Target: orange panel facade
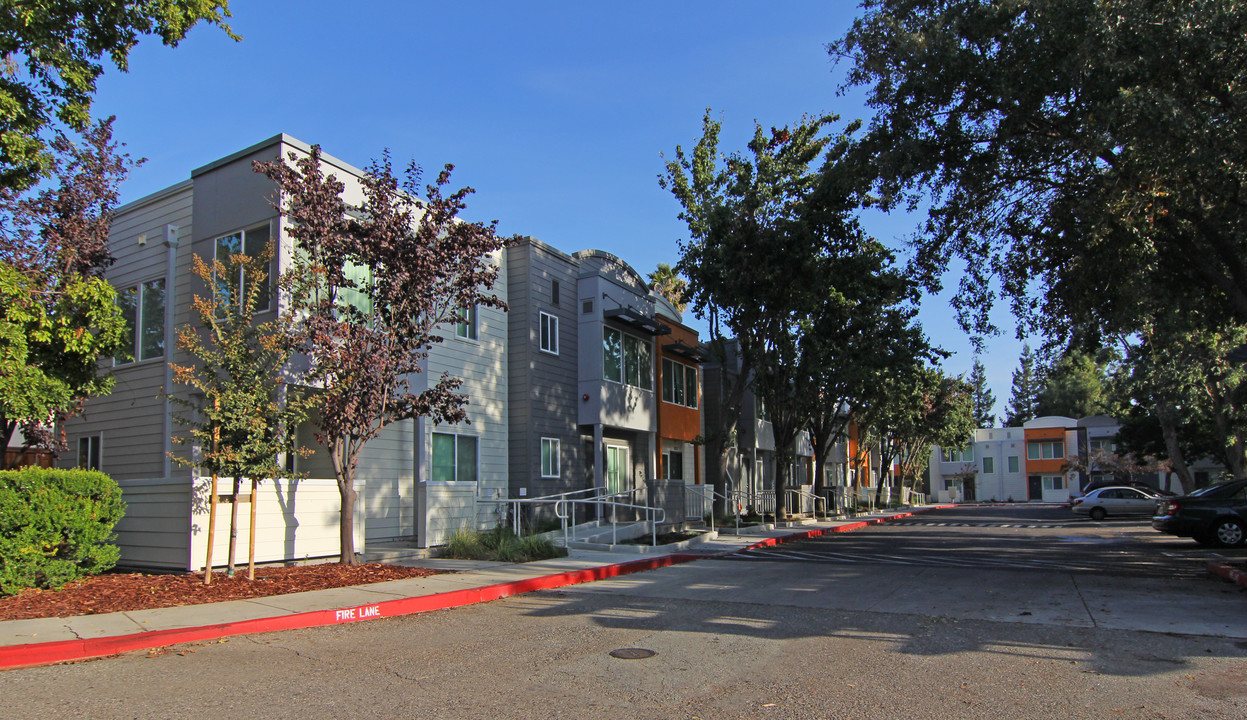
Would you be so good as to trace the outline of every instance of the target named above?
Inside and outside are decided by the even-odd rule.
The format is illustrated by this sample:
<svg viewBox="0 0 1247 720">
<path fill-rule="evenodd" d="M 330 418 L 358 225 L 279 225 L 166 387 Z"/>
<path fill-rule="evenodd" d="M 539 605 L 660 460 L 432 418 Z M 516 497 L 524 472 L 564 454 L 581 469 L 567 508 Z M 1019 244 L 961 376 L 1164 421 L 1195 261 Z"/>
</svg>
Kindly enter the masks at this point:
<svg viewBox="0 0 1247 720">
<path fill-rule="evenodd" d="M 1060 474 L 1064 472 L 1069 450 L 1067 446 L 1059 458 L 1043 459 L 1031 459 L 1029 455 L 1029 442 L 1066 442 L 1066 428 L 1053 427 L 1051 428 L 1034 428 L 1025 430 L 1025 439 L 1027 443 L 1027 449 L 1025 465 L 1027 474 Z"/>
<path fill-rule="evenodd" d="M 696 331 L 660 314 L 657 319 L 671 328 L 671 334 L 658 337 L 655 343 L 655 369 L 657 377 L 655 388 L 658 398 L 657 434 L 659 439 L 658 456 L 655 467 L 661 467 L 662 439 L 691 443 L 700 436 L 702 399 L 699 361 L 683 350 L 695 350 L 700 345 Z M 683 374 L 683 404 L 672 402 L 667 396 L 667 388 L 681 382 Z M 693 482 L 700 483 L 700 465 L 698 461 Z M 686 375 L 691 372 L 696 379 L 690 386 Z M 670 378 L 666 377 L 666 373 L 673 368 L 677 372 Z M 693 389 L 693 397 L 688 397 L 688 389 Z M 694 454 L 695 461 L 700 459 Z"/>
</svg>

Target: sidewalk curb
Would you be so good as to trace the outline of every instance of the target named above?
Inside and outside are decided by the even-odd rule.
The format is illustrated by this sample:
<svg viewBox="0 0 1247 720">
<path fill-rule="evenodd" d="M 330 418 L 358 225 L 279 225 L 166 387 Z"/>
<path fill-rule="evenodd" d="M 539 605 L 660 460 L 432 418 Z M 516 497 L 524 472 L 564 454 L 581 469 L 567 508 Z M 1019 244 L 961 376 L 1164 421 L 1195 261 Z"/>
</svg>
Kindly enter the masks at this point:
<svg viewBox="0 0 1247 720">
<path fill-rule="evenodd" d="M 1242 587 L 1247 587 L 1247 572 L 1236 569 L 1217 561 L 1209 561 L 1206 566 L 1207 571 L 1213 574 L 1221 577 Z"/>
<path fill-rule="evenodd" d="M 209 640 L 232 636 L 335 625 L 389 617 L 395 617 L 474 604 L 539 590 L 546 590 L 630 574 L 797 540 L 850 531 L 932 510 L 955 507 L 949 504 L 829 528 L 815 529 L 774 538 L 767 538 L 744 548 L 715 555 L 677 553 L 479 587 L 414 597 L 393 599 L 361 606 L 311 611 L 280 616 L 115 636 L 34 643 L 0 647 L 0 670 L 4 670 L 85 660 L 176 644 Z"/>
<path fill-rule="evenodd" d="M 687 562 L 698 559 L 697 555 L 673 554 L 510 582 L 416 597 L 395 599 L 356 607 L 321 610 L 271 617 L 185 628 L 152 631 L 120 636 L 67 640 L 0 647 L 0 670 L 68 662 L 108 656 L 132 651 L 238 635 L 279 631 L 341 624 L 388 617 L 394 617 L 484 602 L 514 595 L 604 579 Z"/>
</svg>

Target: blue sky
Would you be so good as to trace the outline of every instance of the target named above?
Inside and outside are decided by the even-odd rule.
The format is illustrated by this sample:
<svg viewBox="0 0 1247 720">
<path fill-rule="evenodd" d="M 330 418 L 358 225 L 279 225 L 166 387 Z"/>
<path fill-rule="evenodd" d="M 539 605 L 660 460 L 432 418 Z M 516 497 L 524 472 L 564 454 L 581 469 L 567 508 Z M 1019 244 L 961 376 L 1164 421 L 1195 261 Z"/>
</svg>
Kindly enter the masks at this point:
<svg viewBox="0 0 1247 720">
<path fill-rule="evenodd" d="M 326 152 L 361 167 L 388 147 L 399 165 L 412 158 L 431 173 L 448 161 L 456 164 L 455 184 L 477 188 L 466 215 L 473 220 L 498 220 L 501 233 L 531 235 L 568 252 L 591 247 L 612 251 L 646 274 L 659 262 L 673 263 L 687 228 L 677 219 L 678 203 L 656 184 L 667 152 L 695 144 L 707 106 L 723 124 L 722 148 L 743 149 L 756 121 L 765 126 L 790 124 L 804 115 L 832 111 L 847 119 L 867 116 L 860 92 L 839 97 L 840 75 L 824 47 L 843 33 L 859 10 L 852 2 L 655 2 L 607 3 L 234 0 L 232 26 L 244 41 L 235 43 L 213 27 L 200 26 L 175 50 L 146 37 L 132 53 L 128 74 L 111 70 L 101 79 L 94 112 L 117 117 L 116 132 L 132 155 L 148 159 L 123 186 L 123 203 L 188 178 L 190 170 L 282 131 L 323 147 Z M 969 372 L 971 345 L 953 320 L 946 295 L 924 300 L 921 321 L 934 342 L 955 354 L 944 365 L 952 373 Z M 1005 336 L 991 340 L 984 360 L 1001 416 L 1020 349 L 1010 318 L 999 313 Z M 901 251 L 915 218 L 872 215 L 867 226 L 879 239 Z M 687 322 L 705 332 L 690 312 Z"/>
</svg>

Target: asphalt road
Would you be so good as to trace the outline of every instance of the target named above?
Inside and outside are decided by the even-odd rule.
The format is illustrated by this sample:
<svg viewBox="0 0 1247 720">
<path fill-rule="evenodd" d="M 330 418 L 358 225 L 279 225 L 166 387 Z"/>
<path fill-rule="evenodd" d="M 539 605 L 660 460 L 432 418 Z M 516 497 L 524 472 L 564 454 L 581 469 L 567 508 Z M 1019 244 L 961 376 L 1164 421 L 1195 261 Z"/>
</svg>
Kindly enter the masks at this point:
<svg viewBox="0 0 1247 720">
<path fill-rule="evenodd" d="M 1247 708 L 1247 591 L 1188 571 L 1196 546 L 1154 535 L 1143 520 L 1094 524 L 1039 516 L 1057 509 L 989 508 L 923 515 L 920 524 L 881 526 L 739 558 L 706 560 L 610 580 L 425 615 L 250 637 L 71 665 L 0 673 L 0 717 L 185 718 L 247 717 L 278 718 L 872 718 L 967 718 L 1035 720 L 1043 718 L 1242 718 Z M 656 651 L 646 659 L 618 659 L 609 653 L 627 647 Z M 999 527 L 1020 513 L 1044 527 Z M 1010 568 L 983 565 L 994 553 L 1019 560 Z M 961 564 L 939 564 L 926 557 L 934 552 Z M 1124 563 L 1099 563 L 1109 553 Z"/>
</svg>

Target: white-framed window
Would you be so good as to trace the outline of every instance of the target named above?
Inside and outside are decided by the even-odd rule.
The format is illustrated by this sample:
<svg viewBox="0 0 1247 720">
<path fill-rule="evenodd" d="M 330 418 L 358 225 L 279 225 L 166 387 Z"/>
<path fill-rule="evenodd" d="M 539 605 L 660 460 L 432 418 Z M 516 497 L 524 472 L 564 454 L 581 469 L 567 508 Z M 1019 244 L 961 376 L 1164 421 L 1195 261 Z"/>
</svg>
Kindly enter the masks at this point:
<svg viewBox="0 0 1247 720">
<path fill-rule="evenodd" d="M 603 334 L 604 376 L 609 381 L 630 385 L 647 390 L 652 390 L 653 369 L 651 343 L 642 339 L 613 328 L 606 327 Z"/>
<path fill-rule="evenodd" d="M 114 359 L 115 365 L 164 357 L 165 297 L 165 280 L 158 279 L 120 289 L 116 297 L 126 326 L 128 342 Z"/>
<path fill-rule="evenodd" d="M 1116 445 L 1114 440 L 1110 438 L 1098 438 L 1089 440 L 1089 446 L 1090 450 L 1100 450 L 1107 453 L 1111 453 L 1116 451 Z"/>
<path fill-rule="evenodd" d="M 1019 456 L 1008 456 L 1008 471 L 1011 473 L 1015 473 L 1019 472 Z"/>
<path fill-rule="evenodd" d="M 1065 488 L 1065 478 L 1060 475 L 1046 475 L 1042 477 L 1042 486 L 1044 490 L 1049 491 L 1061 490 Z"/>
<path fill-rule="evenodd" d="M 697 368 L 680 363 L 664 357 L 662 363 L 662 399 L 666 402 L 692 408 L 697 408 L 698 398 Z"/>
<path fill-rule="evenodd" d="M 270 240 L 270 228 L 268 222 L 264 224 L 216 238 L 214 242 L 214 257 L 219 262 L 228 263 L 231 255 L 243 255 L 252 258 L 262 255 Z M 217 277 L 215 281 L 223 285 L 220 289 L 222 297 L 227 290 L 235 298 L 245 297 L 244 293 L 250 292 L 245 270 L 238 266 L 230 277 Z M 272 277 L 271 270 L 258 290 L 258 296 L 255 308 L 256 312 L 264 312 L 270 309 Z"/>
<path fill-rule="evenodd" d="M 94 470 L 100 470 L 102 466 L 102 434 L 97 434 L 80 437 L 78 441 L 78 450 L 77 467 L 81 469 Z"/>
<path fill-rule="evenodd" d="M 671 450 L 664 451 L 662 456 L 664 479 L 683 479 L 683 453 L 679 451 Z"/>
<path fill-rule="evenodd" d="M 475 481 L 479 478 L 477 471 L 478 465 L 477 440 L 476 436 L 441 432 L 432 432 L 432 448 L 431 479 L 436 482 L 461 481 Z"/>
<path fill-rule="evenodd" d="M 987 456 L 982 458 L 983 470 L 984 474 L 990 474 L 994 472 L 994 458 Z"/>
<path fill-rule="evenodd" d="M 1065 457 L 1064 441 L 1042 441 L 1040 442 L 1029 442 L 1027 446 L 1027 455 L 1029 460 L 1052 459 L 1060 459 Z"/>
<path fill-rule="evenodd" d="M 973 445 L 968 445 L 962 450 L 958 450 L 954 448 L 943 448 L 943 462 L 974 462 L 974 452 Z"/>
<path fill-rule="evenodd" d="M 539 312 L 539 342 L 541 350 L 555 355 L 559 355 L 558 317 L 544 312 Z"/>
<path fill-rule="evenodd" d="M 555 438 L 547 438 L 543 437 L 540 441 L 541 457 L 541 477 L 546 478 L 556 478 L 560 476 L 560 440 Z"/>
<path fill-rule="evenodd" d="M 478 340 L 477 323 L 478 314 L 476 304 L 469 307 L 460 309 L 457 314 L 461 318 L 456 323 L 455 333 L 457 337 L 470 340 Z"/>
</svg>

